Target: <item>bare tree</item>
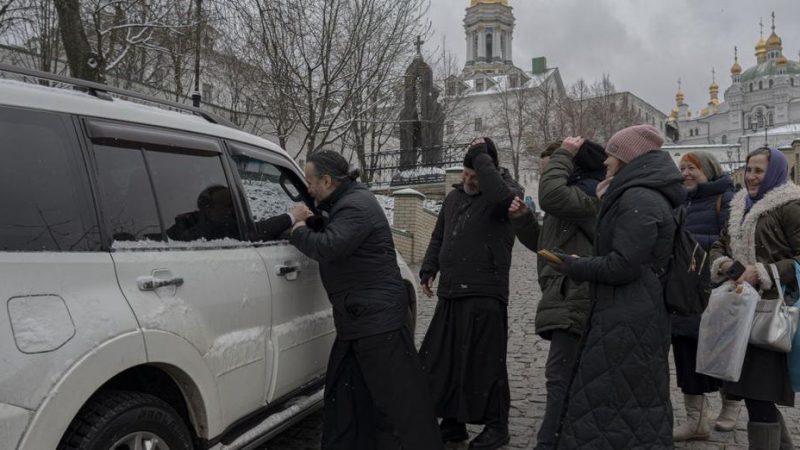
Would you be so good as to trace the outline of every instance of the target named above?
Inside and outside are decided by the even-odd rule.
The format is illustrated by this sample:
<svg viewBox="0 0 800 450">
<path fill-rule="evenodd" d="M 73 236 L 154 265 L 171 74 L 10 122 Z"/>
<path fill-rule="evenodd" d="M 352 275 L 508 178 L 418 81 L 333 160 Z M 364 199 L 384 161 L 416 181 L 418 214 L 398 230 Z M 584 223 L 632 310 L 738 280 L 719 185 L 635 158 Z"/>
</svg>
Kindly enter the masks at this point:
<svg viewBox="0 0 800 450">
<path fill-rule="evenodd" d="M 503 84 L 494 98 L 492 104 L 493 121 L 492 126 L 502 137 L 501 143 L 510 151 L 514 179 L 520 179 L 520 164 L 521 156 L 528 146 L 532 144 L 529 140 L 535 135 L 535 128 L 539 125 L 538 120 L 548 118 L 549 110 L 538 111 L 536 107 L 541 102 L 536 97 L 541 93 L 539 89 L 532 89 L 524 87 L 511 87 Z M 545 103 L 546 107 L 549 109 L 549 104 Z"/>
<path fill-rule="evenodd" d="M 311 153 L 341 140 L 354 130 L 353 122 L 368 113 L 370 101 L 380 89 L 375 88 L 375 80 L 389 80 L 386 75 L 387 68 L 397 64 L 405 52 L 397 50 L 398 46 L 409 46 L 404 40 L 416 34 L 426 0 L 413 0 L 401 2 L 388 2 L 376 0 L 233 0 L 239 19 L 250 34 L 255 62 L 271 79 L 271 90 L 290 100 L 284 106 L 288 107 L 302 135 L 297 157 L 303 152 Z"/>
<path fill-rule="evenodd" d="M 79 0 L 55 0 L 55 6 L 57 11 L 59 26 L 71 74 L 75 77 L 91 81 L 102 81 L 103 75 L 97 55 L 93 52 L 86 34 L 82 19 Z"/>
</svg>

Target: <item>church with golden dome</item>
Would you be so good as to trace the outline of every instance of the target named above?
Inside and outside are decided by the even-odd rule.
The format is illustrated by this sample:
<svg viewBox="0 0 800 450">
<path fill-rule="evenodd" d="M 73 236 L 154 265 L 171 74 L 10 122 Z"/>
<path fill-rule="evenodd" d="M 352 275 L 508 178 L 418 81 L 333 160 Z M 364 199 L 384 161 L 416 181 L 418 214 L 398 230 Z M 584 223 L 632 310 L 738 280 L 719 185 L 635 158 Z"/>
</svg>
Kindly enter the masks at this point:
<svg viewBox="0 0 800 450">
<path fill-rule="evenodd" d="M 763 29 L 754 49 L 755 64 L 743 70 L 744 57 L 740 59 L 738 48 L 734 47 L 733 63 L 730 69 L 730 84 L 724 92 L 724 100 L 720 101 L 716 74 L 712 71 L 708 99 L 701 109 L 693 113 L 690 109 L 679 81 L 675 107 L 671 112 L 668 124 L 671 128 L 671 137 L 678 146 L 726 146 L 729 159 L 733 157 L 731 149 L 740 157 L 766 143 L 779 148 L 788 148 L 793 141 L 800 138 L 800 61 L 791 59 L 785 54 L 782 40 L 776 31 L 776 19 L 773 11 L 770 35 L 764 40 Z"/>
</svg>

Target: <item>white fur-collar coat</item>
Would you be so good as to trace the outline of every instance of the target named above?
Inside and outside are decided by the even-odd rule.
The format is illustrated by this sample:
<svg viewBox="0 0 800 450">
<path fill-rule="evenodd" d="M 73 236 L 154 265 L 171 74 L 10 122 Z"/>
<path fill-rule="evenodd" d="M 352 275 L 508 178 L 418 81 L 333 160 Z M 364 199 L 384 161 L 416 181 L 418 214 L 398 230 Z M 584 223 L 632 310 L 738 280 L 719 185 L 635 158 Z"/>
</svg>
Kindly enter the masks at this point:
<svg viewBox="0 0 800 450">
<path fill-rule="evenodd" d="M 719 272 L 722 264 L 727 261 L 737 260 L 744 265 L 756 265 L 758 271 L 762 289 L 769 290 L 772 286 L 772 280 L 766 267 L 756 260 L 756 230 L 759 219 L 766 213 L 793 201 L 800 200 L 800 186 L 789 182 L 771 190 L 745 214 L 747 190 L 743 189 L 736 194 L 730 203 L 731 207 L 729 220 L 727 225 L 728 243 L 727 255 L 718 258 L 713 261 L 711 268 L 712 280 L 718 282 L 725 280 L 725 276 Z"/>
</svg>

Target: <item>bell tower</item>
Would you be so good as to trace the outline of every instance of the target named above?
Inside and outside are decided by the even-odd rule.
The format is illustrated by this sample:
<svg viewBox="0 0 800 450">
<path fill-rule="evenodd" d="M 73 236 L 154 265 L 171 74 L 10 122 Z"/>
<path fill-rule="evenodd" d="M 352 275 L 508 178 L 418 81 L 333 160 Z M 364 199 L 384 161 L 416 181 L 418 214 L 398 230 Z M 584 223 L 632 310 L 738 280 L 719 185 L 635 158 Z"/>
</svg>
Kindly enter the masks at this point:
<svg viewBox="0 0 800 450">
<path fill-rule="evenodd" d="M 464 69 L 464 75 L 468 77 L 478 73 L 503 74 L 513 67 L 512 51 L 513 47 L 513 34 L 515 23 L 512 8 L 508 4 L 508 0 L 470 0 L 470 5 L 466 10 L 466 15 L 463 22 L 466 36 L 466 63 Z"/>
</svg>

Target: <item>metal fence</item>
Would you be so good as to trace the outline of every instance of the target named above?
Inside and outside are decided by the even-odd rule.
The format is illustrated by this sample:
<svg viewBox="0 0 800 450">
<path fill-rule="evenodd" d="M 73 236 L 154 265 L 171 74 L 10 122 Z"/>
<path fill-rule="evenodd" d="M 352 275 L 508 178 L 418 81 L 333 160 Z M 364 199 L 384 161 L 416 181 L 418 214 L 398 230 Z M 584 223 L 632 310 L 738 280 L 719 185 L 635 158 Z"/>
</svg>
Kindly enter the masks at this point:
<svg viewBox="0 0 800 450">
<path fill-rule="evenodd" d="M 372 187 L 383 187 L 424 184 L 444 182 L 445 176 L 445 169 L 456 166 L 460 167 L 467 149 L 467 143 L 446 145 L 425 150 L 417 149 L 415 158 L 411 150 L 411 158 L 405 150 L 399 149 L 388 150 L 372 155 L 367 155 L 367 162 L 368 166 L 363 172 L 363 180 Z M 412 163 L 413 159 L 417 160 Z"/>
</svg>

